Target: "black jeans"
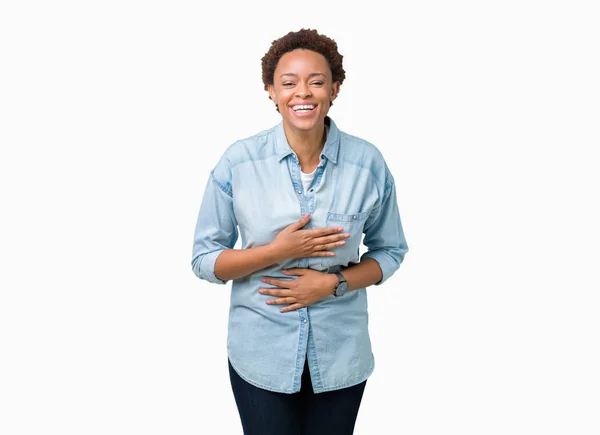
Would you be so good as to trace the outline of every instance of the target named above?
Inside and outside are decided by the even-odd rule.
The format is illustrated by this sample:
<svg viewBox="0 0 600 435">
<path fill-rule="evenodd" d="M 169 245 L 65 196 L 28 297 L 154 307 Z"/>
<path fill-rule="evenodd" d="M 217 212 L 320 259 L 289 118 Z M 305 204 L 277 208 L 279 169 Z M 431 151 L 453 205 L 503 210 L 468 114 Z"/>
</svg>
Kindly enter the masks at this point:
<svg viewBox="0 0 600 435">
<path fill-rule="evenodd" d="M 292 394 L 274 392 L 259 388 L 247 382 L 241 378 L 229 362 L 229 371 L 231 384 L 242 425 L 245 435 L 352 435 L 360 404 L 366 384 L 366 380 L 359 384 L 347 388 L 315 394 L 312 388 L 307 360 L 305 361 L 300 392 Z"/>
</svg>

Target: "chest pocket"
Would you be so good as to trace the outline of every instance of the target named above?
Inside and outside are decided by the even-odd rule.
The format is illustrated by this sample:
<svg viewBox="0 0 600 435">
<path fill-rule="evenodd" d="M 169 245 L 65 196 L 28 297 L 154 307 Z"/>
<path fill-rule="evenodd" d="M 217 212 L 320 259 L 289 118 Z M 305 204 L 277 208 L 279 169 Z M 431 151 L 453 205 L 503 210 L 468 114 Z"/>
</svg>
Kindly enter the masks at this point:
<svg viewBox="0 0 600 435">
<path fill-rule="evenodd" d="M 351 234 L 346 240 L 345 245 L 336 248 L 332 251 L 337 255 L 330 257 L 322 257 L 322 266 L 329 267 L 336 265 L 346 265 L 351 262 L 358 262 L 359 258 L 359 249 L 362 238 L 364 225 L 371 212 L 369 211 L 347 214 L 328 212 L 326 220 L 326 227 L 338 226 L 344 228 L 344 232 Z"/>
</svg>

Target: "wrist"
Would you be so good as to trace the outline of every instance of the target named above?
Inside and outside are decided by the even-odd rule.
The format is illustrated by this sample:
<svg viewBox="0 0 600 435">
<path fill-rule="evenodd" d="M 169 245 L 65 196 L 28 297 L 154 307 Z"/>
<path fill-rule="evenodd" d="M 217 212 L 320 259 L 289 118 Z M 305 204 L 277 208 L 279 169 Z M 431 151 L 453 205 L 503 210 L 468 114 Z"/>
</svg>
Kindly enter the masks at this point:
<svg viewBox="0 0 600 435">
<path fill-rule="evenodd" d="M 330 295 L 334 294 L 334 292 L 339 282 L 338 277 L 334 274 L 336 273 L 328 273 L 329 284 L 327 287 L 328 291 L 328 295 Z"/>
<path fill-rule="evenodd" d="M 272 242 L 268 244 L 263 246 L 265 258 L 268 260 L 269 265 L 276 263 L 277 263 L 284 260 L 281 256 L 276 246 L 275 246 Z"/>
</svg>

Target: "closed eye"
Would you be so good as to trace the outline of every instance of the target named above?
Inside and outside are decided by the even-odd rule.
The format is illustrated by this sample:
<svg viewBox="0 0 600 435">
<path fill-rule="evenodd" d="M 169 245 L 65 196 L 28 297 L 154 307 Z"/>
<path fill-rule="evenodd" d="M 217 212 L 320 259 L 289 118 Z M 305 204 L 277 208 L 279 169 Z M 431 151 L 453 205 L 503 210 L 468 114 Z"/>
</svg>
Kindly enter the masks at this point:
<svg viewBox="0 0 600 435">
<path fill-rule="evenodd" d="M 320 86 L 324 84 L 324 82 L 320 81 L 316 82 L 314 82 L 311 84 Z M 286 82 L 288 83 L 283 83 L 282 86 L 290 86 L 294 85 L 294 83 Z"/>
</svg>

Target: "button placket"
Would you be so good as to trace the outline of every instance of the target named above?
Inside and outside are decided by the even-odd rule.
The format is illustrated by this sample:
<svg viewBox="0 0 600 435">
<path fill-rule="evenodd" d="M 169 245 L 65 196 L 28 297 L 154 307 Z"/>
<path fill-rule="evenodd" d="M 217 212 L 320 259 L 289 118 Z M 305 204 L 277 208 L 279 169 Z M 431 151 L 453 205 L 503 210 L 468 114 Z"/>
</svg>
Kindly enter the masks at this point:
<svg viewBox="0 0 600 435">
<path fill-rule="evenodd" d="M 312 215 L 312 211 L 309 205 L 310 199 L 308 194 L 303 195 L 303 186 L 302 181 L 300 175 L 301 169 L 299 165 L 295 154 L 292 152 L 291 163 L 288 159 L 288 166 L 293 185 L 300 205 L 301 217 L 309 211 Z M 304 268 L 308 266 L 309 258 L 298 259 L 297 267 Z M 309 228 L 310 226 L 305 227 Z"/>
</svg>

